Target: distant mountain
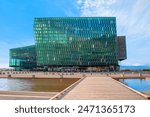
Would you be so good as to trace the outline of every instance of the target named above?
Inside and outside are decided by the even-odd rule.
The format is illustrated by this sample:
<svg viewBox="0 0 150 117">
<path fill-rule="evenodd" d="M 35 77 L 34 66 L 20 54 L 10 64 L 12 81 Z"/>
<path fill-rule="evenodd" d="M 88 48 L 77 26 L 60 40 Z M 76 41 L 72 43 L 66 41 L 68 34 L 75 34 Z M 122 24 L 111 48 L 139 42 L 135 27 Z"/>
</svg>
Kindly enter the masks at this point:
<svg viewBox="0 0 150 117">
<path fill-rule="evenodd" d="M 150 66 L 120 66 L 121 69 L 150 69 Z"/>
</svg>

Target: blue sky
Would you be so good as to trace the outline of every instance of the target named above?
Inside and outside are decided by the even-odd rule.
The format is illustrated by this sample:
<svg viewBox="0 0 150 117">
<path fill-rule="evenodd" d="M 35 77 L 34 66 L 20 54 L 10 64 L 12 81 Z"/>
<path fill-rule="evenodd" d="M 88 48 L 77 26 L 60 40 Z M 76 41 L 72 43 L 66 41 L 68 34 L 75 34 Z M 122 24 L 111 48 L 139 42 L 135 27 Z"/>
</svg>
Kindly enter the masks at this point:
<svg viewBox="0 0 150 117">
<path fill-rule="evenodd" d="M 33 21 L 34 17 L 49 17 L 84 16 L 115 16 L 117 19 L 117 29 L 118 35 L 126 35 L 127 43 L 127 51 L 128 59 L 122 62 L 121 65 L 150 65 L 150 35 L 150 1 L 148 0 L 0 0 L 0 68 L 8 67 L 9 55 L 9 49 L 12 48 L 35 44 L 34 43 L 33 26 Z"/>
</svg>

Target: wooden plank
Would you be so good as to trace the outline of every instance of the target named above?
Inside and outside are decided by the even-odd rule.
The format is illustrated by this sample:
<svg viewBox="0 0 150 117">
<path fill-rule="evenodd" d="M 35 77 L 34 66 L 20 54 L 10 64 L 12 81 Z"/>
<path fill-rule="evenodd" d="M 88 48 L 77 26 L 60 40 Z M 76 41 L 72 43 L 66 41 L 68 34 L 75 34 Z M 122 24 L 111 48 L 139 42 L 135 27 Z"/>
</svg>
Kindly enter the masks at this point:
<svg viewBox="0 0 150 117">
<path fill-rule="evenodd" d="M 129 89 L 126 87 L 125 87 L 113 79 L 109 77 L 87 77 L 81 82 L 73 89 L 61 99 L 66 100 L 80 100 L 84 99 L 93 100 L 107 100 L 105 99 L 114 100 L 142 100 L 146 99 L 146 98 Z"/>
<path fill-rule="evenodd" d="M 26 100 L 24 99 L 29 100 L 27 99 L 32 100 L 48 100 L 49 99 L 58 93 L 59 92 L 37 92 L 23 91 L 0 91 L 0 100 L 4 100 L 2 99 L 9 100 Z"/>
</svg>

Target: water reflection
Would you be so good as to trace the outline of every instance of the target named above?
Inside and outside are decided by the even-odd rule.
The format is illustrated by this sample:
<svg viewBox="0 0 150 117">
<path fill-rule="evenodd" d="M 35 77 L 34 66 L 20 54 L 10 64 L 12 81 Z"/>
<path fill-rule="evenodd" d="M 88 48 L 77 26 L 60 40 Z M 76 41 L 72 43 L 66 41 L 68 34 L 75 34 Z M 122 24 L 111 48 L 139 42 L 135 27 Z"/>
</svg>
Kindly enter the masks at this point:
<svg viewBox="0 0 150 117">
<path fill-rule="evenodd" d="M 49 92 L 59 92 L 66 88 L 70 85 L 78 80 L 78 79 L 71 79 L 67 78 L 61 79 L 56 78 L 58 79 L 53 78 L 49 79 L 26 79 L 10 78 L 0 78 L 0 90 L 5 90 L 22 91 L 32 91 Z"/>
<path fill-rule="evenodd" d="M 144 92 L 150 92 L 150 80 L 144 79 L 123 79 L 125 80 L 121 79 L 119 81 L 132 88 L 139 91 Z"/>
<path fill-rule="evenodd" d="M 4 78 L 0 78 L 0 90 L 31 90 L 32 88 L 32 84 L 29 80 L 23 79 L 14 79 Z"/>
</svg>

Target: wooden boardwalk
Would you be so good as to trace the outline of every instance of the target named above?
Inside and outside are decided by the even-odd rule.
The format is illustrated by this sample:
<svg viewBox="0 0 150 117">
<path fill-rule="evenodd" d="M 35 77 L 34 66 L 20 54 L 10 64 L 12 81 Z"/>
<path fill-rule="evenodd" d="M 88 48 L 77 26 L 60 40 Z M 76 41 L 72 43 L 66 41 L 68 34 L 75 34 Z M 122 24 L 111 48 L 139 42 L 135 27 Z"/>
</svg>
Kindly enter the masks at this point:
<svg viewBox="0 0 150 117">
<path fill-rule="evenodd" d="M 0 91 L 0 100 L 46 100 L 51 99 L 49 98 L 57 94 L 59 92 L 37 92 L 23 91 Z"/>
<path fill-rule="evenodd" d="M 63 100 L 96 100 L 145 100 L 146 98 L 135 92 L 131 90 L 123 85 L 122 85 L 117 81 L 109 77 L 87 77 L 82 81 L 74 88 L 61 98 Z"/>
</svg>

